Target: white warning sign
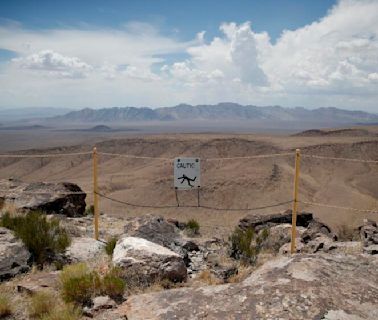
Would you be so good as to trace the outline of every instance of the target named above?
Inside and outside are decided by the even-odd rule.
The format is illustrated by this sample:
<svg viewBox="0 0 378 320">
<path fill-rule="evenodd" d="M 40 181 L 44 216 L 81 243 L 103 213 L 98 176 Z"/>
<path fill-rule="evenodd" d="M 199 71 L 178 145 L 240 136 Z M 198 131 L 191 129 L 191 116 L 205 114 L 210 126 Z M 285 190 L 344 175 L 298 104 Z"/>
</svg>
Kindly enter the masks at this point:
<svg viewBox="0 0 378 320">
<path fill-rule="evenodd" d="M 200 180 L 200 158 L 175 158 L 174 163 L 174 185 L 175 189 L 188 190 L 201 187 Z"/>
</svg>

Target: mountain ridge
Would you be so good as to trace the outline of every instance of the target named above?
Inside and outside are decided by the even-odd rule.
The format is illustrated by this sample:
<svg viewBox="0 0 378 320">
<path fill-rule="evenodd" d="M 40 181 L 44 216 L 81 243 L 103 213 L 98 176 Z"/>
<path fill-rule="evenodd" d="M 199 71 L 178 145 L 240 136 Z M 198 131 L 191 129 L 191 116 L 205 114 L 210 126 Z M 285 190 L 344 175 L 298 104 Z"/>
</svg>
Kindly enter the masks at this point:
<svg viewBox="0 0 378 320">
<path fill-rule="evenodd" d="M 87 123 L 105 122 L 142 121 L 187 121 L 194 120 L 198 121 L 202 120 L 213 121 L 227 120 L 248 121 L 300 121 L 323 122 L 352 123 L 361 122 L 366 123 L 378 121 L 378 114 L 375 114 L 356 110 L 352 111 L 331 107 L 323 107 L 310 110 L 302 107 L 286 108 L 279 106 L 268 106 L 262 107 L 251 105 L 242 105 L 235 103 L 222 102 L 215 105 L 197 105 L 181 104 L 171 107 L 162 107 L 154 109 L 147 107 L 118 107 L 95 109 L 87 108 L 48 118 L 51 120 Z"/>
</svg>

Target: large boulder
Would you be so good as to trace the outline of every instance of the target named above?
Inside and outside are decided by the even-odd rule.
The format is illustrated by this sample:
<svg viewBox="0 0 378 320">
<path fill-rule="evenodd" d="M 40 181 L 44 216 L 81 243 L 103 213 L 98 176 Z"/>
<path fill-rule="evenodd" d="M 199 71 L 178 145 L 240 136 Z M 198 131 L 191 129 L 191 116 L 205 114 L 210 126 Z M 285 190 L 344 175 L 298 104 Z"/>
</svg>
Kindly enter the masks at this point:
<svg viewBox="0 0 378 320">
<path fill-rule="evenodd" d="M 242 229 L 253 228 L 257 232 L 263 229 L 269 228 L 276 225 L 283 224 L 291 224 L 292 220 L 292 210 L 288 210 L 283 213 L 272 214 L 266 215 L 254 214 L 250 214 L 243 218 L 239 222 L 239 227 Z M 310 222 L 314 220 L 312 213 L 302 212 L 298 212 L 297 217 L 297 226 L 305 227 L 306 228 L 309 226 Z"/>
<path fill-rule="evenodd" d="M 114 265 L 122 268 L 129 274 L 136 274 L 142 278 L 141 281 L 152 282 L 156 280 L 165 279 L 175 282 L 185 281 L 187 277 L 187 270 L 183 258 L 178 254 L 165 247 L 142 238 L 132 237 L 124 237 L 118 240 L 114 249 L 112 261 Z"/>
<path fill-rule="evenodd" d="M 30 254 L 22 242 L 14 236 L 12 232 L 6 228 L 0 227 L 0 281 L 2 281 L 12 277 L 20 273 L 25 272 L 29 270 L 28 262 L 30 258 Z"/>
<path fill-rule="evenodd" d="M 132 296 L 122 305 L 118 309 L 111 312 L 106 319 L 116 319 L 124 317 L 130 320 L 187 319 L 269 319 L 296 320 L 319 319 L 337 320 L 341 319 L 356 320 L 368 319 L 373 320 L 378 319 L 378 288 L 376 284 L 378 277 L 378 260 L 371 256 L 363 256 L 319 254 L 315 255 L 297 255 L 289 257 L 278 257 L 264 264 L 241 283 L 193 288 L 183 288 Z"/>
<path fill-rule="evenodd" d="M 190 264 L 189 252 L 194 251 L 198 251 L 199 249 L 198 245 L 191 240 L 183 237 L 175 224 L 168 221 L 161 216 L 157 216 L 148 214 L 143 216 L 128 218 L 126 221 L 124 228 L 124 234 L 131 237 L 136 237 L 145 239 L 165 247 L 179 254 L 184 260 L 187 266 Z"/>
<path fill-rule="evenodd" d="M 0 180 L 0 204 L 5 205 L 10 205 L 22 210 L 39 210 L 48 213 L 53 213 L 66 215 L 71 217 L 82 216 L 85 211 L 86 205 L 85 201 L 86 195 L 78 185 L 66 182 L 58 183 L 51 183 L 41 182 L 27 183 L 16 180 L 10 179 L 8 180 Z"/>
<path fill-rule="evenodd" d="M 74 263 L 81 262 L 85 262 L 91 260 L 97 259 L 100 255 L 104 253 L 105 243 L 88 237 L 77 237 L 72 239 L 70 246 L 66 250 L 65 255 L 69 262 Z"/>
</svg>

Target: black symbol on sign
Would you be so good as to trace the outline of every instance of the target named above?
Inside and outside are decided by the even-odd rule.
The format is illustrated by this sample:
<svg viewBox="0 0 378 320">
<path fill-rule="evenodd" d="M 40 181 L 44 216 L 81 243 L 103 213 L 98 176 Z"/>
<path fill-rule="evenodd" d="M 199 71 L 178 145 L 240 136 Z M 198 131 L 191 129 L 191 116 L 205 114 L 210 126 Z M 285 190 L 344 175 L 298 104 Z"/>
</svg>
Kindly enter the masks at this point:
<svg viewBox="0 0 378 320">
<path fill-rule="evenodd" d="M 184 174 L 183 173 L 182 177 L 177 178 L 177 179 L 182 181 L 181 182 L 182 185 L 184 181 L 188 181 L 187 182 L 190 187 L 195 187 L 190 183 L 193 182 L 197 179 L 196 178 L 195 176 L 194 179 L 192 179 L 188 177 Z"/>
</svg>

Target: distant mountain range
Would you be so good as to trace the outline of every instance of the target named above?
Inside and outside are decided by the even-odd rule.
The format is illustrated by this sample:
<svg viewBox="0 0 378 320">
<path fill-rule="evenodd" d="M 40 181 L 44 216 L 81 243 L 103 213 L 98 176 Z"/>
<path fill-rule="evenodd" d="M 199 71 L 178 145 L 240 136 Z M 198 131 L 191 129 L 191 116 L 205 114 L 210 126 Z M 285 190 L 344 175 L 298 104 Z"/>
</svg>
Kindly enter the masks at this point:
<svg viewBox="0 0 378 320">
<path fill-rule="evenodd" d="M 42 107 L 33 107 L 17 108 L 13 108 L 7 107 L 9 108 L 0 108 L 0 120 L 5 122 L 6 121 L 17 121 L 27 119 L 35 119 L 40 118 L 53 117 L 59 115 L 63 115 L 73 110 L 69 108 Z"/>
<path fill-rule="evenodd" d="M 112 123 L 146 121 L 212 121 L 284 121 L 288 122 L 295 121 L 314 122 L 341 123 L 348 124 L 378 122 L 378 114 L 374 114 L 361 111 L 352 111 L 331 107 L 314 109 L 310 110 L 302 107 L 290 108 L 285 108 L 278 106 L 271 106 L 261 107 L 250 105 L 245 106 L 234 103 L 220 103 L 216 105 L 200 105 L 194 106 L 186 104 L 182 104 L 172 107 L 165 107 L 154 109 L 149 108 L 123 107 L 119 107 L 96 109 L 87 108 L 76 111 L 72 111 L 66 114 L 53 117 L 48 119 L 53 121 L 76 123 Z"/>
</svg>

